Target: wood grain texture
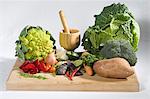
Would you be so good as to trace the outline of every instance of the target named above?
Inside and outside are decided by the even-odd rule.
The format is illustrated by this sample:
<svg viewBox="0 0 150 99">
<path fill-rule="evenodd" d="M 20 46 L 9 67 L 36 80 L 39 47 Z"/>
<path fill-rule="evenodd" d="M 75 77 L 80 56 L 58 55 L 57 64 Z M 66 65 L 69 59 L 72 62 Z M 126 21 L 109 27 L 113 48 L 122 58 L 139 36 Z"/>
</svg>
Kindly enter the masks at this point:
<svg viewBox="0 0 150 99">
<path fill-rule="evenodd" d="M 82 76 L 75 77 L 74 76 L 73 81 L 68 80 L 65 76 L 58 76 L 54 77 L 48 73 L 40 73 L 35 75 L 41 75 L 46 77 L 49 79 L 43 80 L 42 80 L 34 78 L 25 78 L 19 75 L 19 70 L 12 70 L 8 79 L 6 83 L 6 86 L 7 90 L 23 90 L 32 91 L 30 90 L 39 91 L 41 90 L 46 91 L 103 91 L 120 92 L 135 92 L 139 91 L 139 84 L 137 78 L 135 74 L 131 76 L 126 79 L 114 79 L 101 77 L 97 75 L 93 76 L 89 76 L 85 74 Z M 15 66 L 19 66 L 21 63 L 17 61 L 15 65 Z"/>
<path fill-rule="evenodd" d="M 76 49 L 80 44 L 80 33 L 78 29 L 70 29 L 70 34 L 66 33 L 62 31 L 60 32 L 59 37 L 60 46 L 69 51 L 72 50 Z"/>
</svg>

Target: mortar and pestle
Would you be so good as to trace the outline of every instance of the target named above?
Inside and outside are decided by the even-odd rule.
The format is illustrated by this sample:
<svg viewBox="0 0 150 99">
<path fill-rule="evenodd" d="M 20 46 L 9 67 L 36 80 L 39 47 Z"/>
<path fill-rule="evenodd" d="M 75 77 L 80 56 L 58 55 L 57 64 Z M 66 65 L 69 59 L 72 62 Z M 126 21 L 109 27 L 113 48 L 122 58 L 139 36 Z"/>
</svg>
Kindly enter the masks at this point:
<svg viewBox="0 0 150 99">
<path fill-rule="evenodd" d="M 72 51 L 76 49 L 80 44 L 80 33 L 78 29 L 70 29 L 67 23 L 67 21 L 64 15 L 64 13 L 61 9 L 59 12 L 59 13 L 62 24 L 64 29 L 60 32 L 59 39 L 59 40 L 61 47 L 62 47 L 66 50 L 68 51 Z"/>
</svg>

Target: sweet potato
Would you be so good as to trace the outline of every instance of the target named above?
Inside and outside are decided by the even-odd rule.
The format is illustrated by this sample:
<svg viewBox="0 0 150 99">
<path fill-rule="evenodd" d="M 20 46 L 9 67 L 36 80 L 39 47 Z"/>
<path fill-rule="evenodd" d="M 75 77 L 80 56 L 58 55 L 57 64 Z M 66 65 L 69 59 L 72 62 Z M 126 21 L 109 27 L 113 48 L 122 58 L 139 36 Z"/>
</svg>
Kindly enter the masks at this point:
<svg viewBox="0 0 150 99">
<path fill-rule="evenodd" d="M 99 75 L 104 77 L 113 78 L 127 78 L 127 77 L 132 75 L 133 73 L 134 75 L 134 71 L 132 67 L 131 68 L 128 62 L 128 61 L 123 58 L 111 58 L 113 59 L 108 59 L 100 60 L 94 63 L 93 68 L 94 71 Z"/>
</svg>

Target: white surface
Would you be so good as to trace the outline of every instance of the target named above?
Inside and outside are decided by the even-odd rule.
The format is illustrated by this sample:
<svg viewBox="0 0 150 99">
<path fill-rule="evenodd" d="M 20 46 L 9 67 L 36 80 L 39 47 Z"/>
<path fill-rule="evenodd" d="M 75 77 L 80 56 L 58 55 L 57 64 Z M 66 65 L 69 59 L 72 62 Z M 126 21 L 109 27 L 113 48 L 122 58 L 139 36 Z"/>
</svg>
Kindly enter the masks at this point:
<svg viewBox="0 0 150 99">
<path fill-rule="evenodd" d="M 64 99 L 68 98 L 75 99 L 93 99 L 97 98 L 106 99 L 134 99 L 132 98 L 139 99 L 150 99 L 150 68 L 149 64 L 150 52 L 149 53 L 150 47 L 150 14 L 148 11 L 150 8 L 150 1 L 146 0 L 124 0 L 124 1 L 132 12 L 139 23 L 141 28 L 141 38 L 139 46 L 139 50 L 137 53 L 138 58 L 138 62 L 136 65 L 136 71 L 140 84 L 141 89 L 140 92 L 120 92 L 122 93 L 116 92 L 60 92 L 49 92 L 41 91 L 43 92 L 29 91 L 25 92 L 21 91 L 5 91 L 5 83 L 15 61 L 15 42 L 20 32 L 24 26 L 29 25 L 33 25 L 37 26 L 38 25 L 43 27 L 50 31 L 57 41 L 56 44 L 59 48 L 58 35 L 62 28 L 58 14 L 59 9 L 64 9 L 70 27 L 75 27 L 81 30 L 82 36 L 86 28 L 94 23 L 94 19 L 93 15 L 99 14 L 103 7 L 110 4 L 114 2 L 119 2 L 119 0 L 108 1 L 104 0 L 86 0 L 56 0 L 52 1 L 50 0 L 46 1 L 46 0 L 18 0 L 0 0 L 0 99 L 9 99 L 11 98 L 16 99 L 27 99 L 34 98 L 38 99 L 45 98 L 51 98 L 58 99 L 62 98 Z M 80 50 L 83 48 L 81 47 L 76 50 Z"/>
</svg>

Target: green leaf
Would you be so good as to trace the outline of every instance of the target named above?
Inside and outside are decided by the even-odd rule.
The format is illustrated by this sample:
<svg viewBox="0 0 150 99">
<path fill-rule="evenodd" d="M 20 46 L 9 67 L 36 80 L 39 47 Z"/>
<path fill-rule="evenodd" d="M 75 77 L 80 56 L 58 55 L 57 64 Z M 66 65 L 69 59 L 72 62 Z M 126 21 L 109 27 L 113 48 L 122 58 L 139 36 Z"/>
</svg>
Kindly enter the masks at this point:
<svg viewBox="0 0 150 99">
<path fill-rule="evenodd" d="M 19 72 L 19 75 L 24 77 L 27 78 L 34 78 L 44 80 L 48 79 L 47 78 L 43 76 L 39 75 L 30 74 L 26 73 Z"/>
<path fill-rule="evenodd" d="M 26 53 L 28 50 L 28 48 L 24 45 L 22 45 L 22 49 L 23 53 Z"/>
<path fill-rule="evenodd" d="M 75 60 L 74 62 L 73 60 L 73 64 L 77 67 L 82 65 L 83 64 L 83 60 Z"/>
<path fill-rule="evenodd" d="M 22 36 L 26 36 L 28 33 L 27 29 L 28 30 L 29 27 L 30 29 L 30 26 L 26 26 L 21 32 L 20 34 L 21 38 Z"/>
<path fill-rule="evenodd" d="M 91 54 L 86 54 L 88 55 L 84 55 L 80 58 L 84 61 L 82 62 L 87 65 L 92 67 L 94 62 L 98 60 L 99 60 L 96 56 Z"/>
<path fill-rule="evenodd" d="M 118 17 L 116 18 L 121 18 L 125 20 L 128 18 L 124 17 L 120 17 L 119 14 L 128 14 L 128 16 L 132 17 L 132 15 L 129 11 L 127 7 L 123 4 L 117 3 L 119 4 L 115 4 L 115 3 L 109 6 L 105 7 L 104 7 L 103 11 L 98 15 L 95 15 L 96 20 L 95 21 L 95 25 L 97 25 L 101 28 L 103 28 L 109 25 L 109 24 L 113 18 Z"/>
</svg>

